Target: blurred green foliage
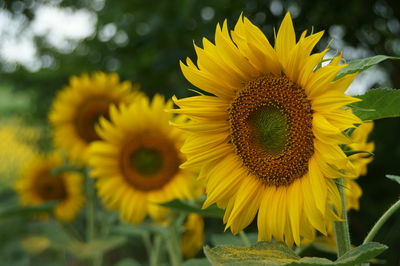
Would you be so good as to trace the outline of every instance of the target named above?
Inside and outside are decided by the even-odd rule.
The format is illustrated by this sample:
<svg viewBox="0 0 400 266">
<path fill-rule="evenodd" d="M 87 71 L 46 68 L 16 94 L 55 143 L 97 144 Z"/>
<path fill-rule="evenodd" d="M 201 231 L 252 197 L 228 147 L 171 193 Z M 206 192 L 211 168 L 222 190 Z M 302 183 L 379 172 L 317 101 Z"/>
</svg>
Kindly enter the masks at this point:
<svg viewBox="0 0 400 266">
<path fill-rule="evenodd" d="M 35 10 L 41 5 L 53 5 L 74 10 L 84 9 L 94 14 L 97 20 L 93 34 L 65 50 L 54 47 L 44 38 L 35 36 L 34 40 L 37 50 L 37 59 L 42 67 L 33 72 L 24 67 L 0 57 L 0 66 L 4 71 L 0 71 L 0 113 L 3 118 L 12 115 L 24 118 L 29 123 L 35 122 L 47 131 L 46 116 L 55 93 L 67 83 L 69 76 L 100 70 L 118 72 L 121 77 L 141 84 L 142 89 L 149 95 L 161 93 L 169 97 L 175 94 L 179 97 L 187 95 L 191 86 L 184 78 L 179 67 L 179 60 L 183 60 L 188 56 L 195 60 L 193 41 L 200 46 L 203 36 L 213 41 L 215 26 L 226 18 L 231 28 L 241 13 L 247 16 L 271 38 L 273 34 L 273 27 L 277 28 L 286 11 L 292 12 L 297 33 L 315 26 L 314 31 L 326 30 L 325 37 L 317 49 L 322 49 L 334 38 L 331 48 L 344 50 L 344 57 L 350 59 L 379 54 L 400 56 L 400 1 L 381 0 L 325 1 L 277 0 L 272 1 L 252 0 L 245 1 L 179 0 L 159 1 L 123 0 L 27 0 L 23 1 L 0 0 L 0 7 L 12 17 L 23 21 L 24 29 L 35 19 Z M 353 242 L 359 244 L 378 217 L 397 199 L 400 188 L 397 184 L 386 178 L 385 174 L 400 174 L 400 124 L 399 119 L 378 120 L 371 138 L 376 144 L 375 160 L 369 167 L 369 174 L 358 181 L 363 189 L 360 211 L 350 213 Z M 0 219 L 0 259 L 9 258 L 14 264 L 19 259 L 22 266 L 29 262 L 30 258 L 21 256 L 20 237 L 36 231 L 35 224 L 28 224 L 21 218 Z M 383 256 L 387 261 L 387 265 L 398 265 L 400 261 L 400 215 L 395 215 L 378 235 L 376 240 L 391 247 Z M 396 88 L 400 88 L 400 61 L 392 61 L 381 64 L 389 78 L 386 82 Z M 221 222 L 210 219 L 207 224 L 214 232 L 223 232 Z M 1 205 L 9 204 L 9 200 L 15 200 L 11 192 L 1 194 Z M 49 134 L 45 134 L 43 143 L 48 143 Z M 50 252 L 47 257 L 62 259 Z M 4 40 L 9 37 L 4 33 L 0 38 Z M 39 265 L 47 265 L 39 259 Z"/>
</svg>

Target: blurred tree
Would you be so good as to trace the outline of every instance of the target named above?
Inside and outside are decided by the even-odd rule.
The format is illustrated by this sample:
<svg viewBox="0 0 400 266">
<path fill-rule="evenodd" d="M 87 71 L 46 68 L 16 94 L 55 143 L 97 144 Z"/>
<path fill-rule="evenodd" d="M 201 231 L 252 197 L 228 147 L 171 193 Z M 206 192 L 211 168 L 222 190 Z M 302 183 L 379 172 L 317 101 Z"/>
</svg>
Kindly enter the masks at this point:
<svg viewBox="0 0 400 266">
<path fill-rule="evenodd" d="M 148 2 L 139 0 L 125 1 L 85 0 L 28 0 L 24 1 L 0 0 L 0 6 L 9 11 L 14 17 L 25 21 L 21 35 L 36 17 L 39 7 L 49 5 L 76 10 L 85 10 L 93 14 L 97 19 L 94 33 L 76 44 L 60 50 L 49 43 L 48 38 L 35 37 L 34 41 L 38 51 L 37 61 L 40 66 L 35 75 L 19 64 L 12 72 L 2 73 L 2 82 L 9 81 L 18 89 L 35 90 L 38 102 L 44 103 L 37 106 L 38 113 L 43 117 L 48 108 L 48 104 L 54 93 L 64 85 L 70 75 L 99 70 L 116 71 L 125 79 L 129 79 L 142 84 L 142 88 L 151 95 L 157 92 L 170 96 L 174 94 L 181 96 L 185 94 L 189 85 L 184 79 L 180 71 L 178 62 L 188 56 L 195 58 L 192 40 L 200 46 L 203 35 L 212 40 L 215 25 L 227 18 L 230 25 L 234 24 L 241 12 L 250 18 L 253 22 L 262 27 L 269 36 L 273 36 L 273 26 L 277 26 L 286 11 L 290 11 L 295 19 L 296 27 L 300 32 L 315 25 L 317 30 L 326 29 L 324 45 L 334 37 L 340 46 L 333 44 L 332 48 L 344 49 L 345 58 L 353 58 L 373 54 L 400 55 L 400 4 L 397 2 L 390 4 L 382 0 L 324 1 L 275 0 L 271 1 L 213 1 L 177 0 L 153 2 L 150 8 Z M 398 62 L 385 65 L 395 86 L 400 87 L 400 78 L 396 70 L 400 65 Z M 10 64 L 3 61 L 3 65 Z"/>
</svg>

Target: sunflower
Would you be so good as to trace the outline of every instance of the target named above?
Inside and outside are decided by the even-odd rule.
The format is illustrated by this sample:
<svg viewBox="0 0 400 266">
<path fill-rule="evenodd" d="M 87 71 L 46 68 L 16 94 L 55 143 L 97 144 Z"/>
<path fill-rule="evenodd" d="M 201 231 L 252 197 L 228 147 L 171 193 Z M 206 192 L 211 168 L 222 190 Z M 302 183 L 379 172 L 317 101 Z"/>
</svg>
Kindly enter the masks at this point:
<svg viewBox="0 0 400 266">
<path fill-rule="evenodd" d="M 357 151 L 366 151 L 370 153 L 374 152 L 375 147 L 373 142 L 368 142 L 368 136 L 372 131 L 375 124 L 371 121 L 369 122 L 365 122 L 355 129 L 351 135 L 351 137 L 354 141 L 354 143 L 347 145 L 350 150 Z M 373 159 L 373 157 L 365 154 L 366 153 L 360 153 L 349 156 L 350 160 L 354 166 L 356 170 L 356 176 L 363 176 L 367 174 L 367 166 Z"/>
<path fill-rule="evenodd" d="M 90 76 L 85 74 L 79 77 L 75 76 L 71 77 L 70 84 L 58 93 L 50 112 L 49 119 L 54 128 L 54 142 L 57 147 L 69 152 L 70 157 L 73 161 L 82 162 L 87 162 L 87 148 L 90 142 L 100 139 L 94 128 L 100 116 L 107 116 L 110 104 L 129 103 L 134 98 L 137 85 L 133 86 L 129 81 L 120 82 L 117 73 L 109 74 L 98 72 Z"/>
<path fill-rule="evenodd" d="M 375 146 L 373 142 L 368 142 L 368 138 L 373 129 L 374 124 L 371 120 L 370 122 L 365 122 L 361 124 L 352 132 L 351 137 L 354 142 L 350 144 L 346 145 L 345 149 L 352 151 L 366 151 L 370 153 L 374 153 Z M 355 180 L 351 179 L 345 179 L 344 186 L 345 187 L 344 191 L 346 200 L 346 204 L 347 210 L 359 210 L 359 199 L 362 194 L 362 190 Z M 373 157 L 364 153 L 357 153 L 349 156 L 350 161 L 355 169 L 355 177 L 357 178 L 363 176 L 367 174 L 367 166 L 373 159 Z"/>
<path fill-rule="evenodd" d="M 341 199 L 334 179 L 341 177 L 355 177 L 355 169 L 339 145 L 352 143 L 342 132 L 361 122 L 346 105 L 359 100 L 343 94 L 356 75 L 352 74 L 335 81 L 336 74 L 346 65 L 340 65 L 341 55 L 332 58 L 328 64 L 321 64 L 328 49 L 316 54 L 310 54 L 324 32 L 307 35 L 307 31 L 303 32 L 297 42 L 290 14 L 287 13 L 280 26 L 273 48 L 263 33 L 245 17 L 240 16 L 235 28 L 229 33 L 226 20 L 221 27 L 217 25 L 214 44 L 203 38 L 203 49 L 195 45 L 197 56 L 197 67 L 188 57 L 185 64 L 181 62 L 182 71 L 187 80 L 206 93 L 173 101 L 181 108 L 171 112 L 187 115 L 191 122 L 183 124 L 174 123 L 177 127 L 190 132 L 182 150 L 188 158 L 181 168 L 200 167 L 200 177 L 206 184 L 207 199 L 202 207 L 207 207 L 214 203 L 225 210 L 224 223 L 235 235 L 252 222 L 258 212 L 258 239 L 271 241 L 272 237 L 290 246 L 295 242 L 298 246 L 303 238 L 313 239 L 315 229 L 326 235 L 326 221 L 338 220 L 337 214 L 341 214 Z"/>
<path fill-rule="evenodd" d="M 89 164 L 92 168 L 91 175 L 97 179 L 96 185 L 99 195 L 107 208 L 119 210 L 121 218 L 128 222 L 141 223 L 148 213 L 156 221 L 165 220 L 168 209 L 156 204 L 169 201 L 176 198 L 193 198 L 192 188 L 194 179 L 191 171 L 179 169 L 179 165 L 184 161 L 183 155 L 179 150 L 184 140 L 184 133 L 170 126 L 169 121 L 173 115 L 164 112 L 164 109 L 172 107 L 172 101 L 165 102 L 162 96 L 156 95 L 151 102 L 146 97 L 141 96 L 128 106 L 121 104 L 118 109 L 114 104 L 110 109 L 110 121 L 100 117 L 99 125 L 96 129 L 102 140 L 93 142 L 89 151 Z M 177 115 L 176 120 L 181 121 L 186 118 Z"/>
<path fill-rule="evenodd" d="M 204 242 L 204 221 L 201 215 L 192 213 L 187 216 L 184 226 L 185 231 L 182 236 L 181 242 L 181 246 L 182 252 L 185 258 L 191 258 L 196 256 L 196 255 L 203 246 Z"/>
<path fill-rule="evenodd" d="M 33 206 L 52 201 L 57 201 L 54 211 L 55 217 L 61 221 L 67 222 L 74 219 L 83 205 L 85 200 L 82 191 L 82 177 L 79 173 L 63 172 L 56 174 L 54 173 L 53 169 L 62 165 L 62 158 L 55 153 L 48 156 L 38 155 L 24 165 L 21 178 L 15 183 L 15 189 L 19 195 L 22 205 L 29 206 Z"/>
</svg>

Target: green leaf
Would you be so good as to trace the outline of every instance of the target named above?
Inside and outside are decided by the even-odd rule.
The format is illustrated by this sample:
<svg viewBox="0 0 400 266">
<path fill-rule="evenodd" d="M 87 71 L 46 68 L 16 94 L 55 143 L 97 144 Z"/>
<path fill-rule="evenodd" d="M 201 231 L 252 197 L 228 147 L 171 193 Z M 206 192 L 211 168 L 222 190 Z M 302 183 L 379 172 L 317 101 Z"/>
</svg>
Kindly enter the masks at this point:
<svg viewBox="0 0 400 266">
<path fill-rule="evenodd" d="M 347 156 L 351 156 L 351 155 L 363 153 L 367 154 L 368 155 L 363 158 L 367 158 L 375 156 L 374 153 L 368 152 L 369 151 L 357 150 L 347 150 L 349 151 L 344 151 L 344 152 Z"/>
<path fill-rule="evenodd" d="M 224 214 L 224 210 L 220 209 L 215 205 L 213 205 L 206 209 L 202 209 L 197 205 L 191 202 L 186 201 L 178 199 L 176 199 L 169 202 L 161 204 L 159 204 L 163 206 L 177 211 L 181 211 L 187 213 L 196 213 L 203 216 L 207 217 L 218 218 L 222 218 Z"/>
<path fill-rule="evenodd" d="M 361 263 L 366 262 L 380 254 L 388 248 L 387 246 L 376 242 L 370 242 L 365 244 L 364 244 L 353 249 L 347 252 L 337 260 L 335 265 L 342 266 L 346 266 L 357 265 Z"/>
<path fill-rule="evenodd" d="M 277 243 L 259 242 L 251 247 L 216 246 L 218 247 L 210 248 L 208 246 L 204 247 L 204 251 L 207 257 L 210 261 L 212 265 L 258 265 L 262 264 L 269 265 L 284 265 L 284 263 L 301 259 L 292 250 L 282 243 Z"/>
<path fill-rule="evenodd" d="M 390 174 L 386 175 L 386 177 L 400 184 L 400 176 L 394 175 L 388 175 Z"/>
<path fill-rule="evenodd" d="M 43 213 L 48 213 L 52 212 L 57 202 L 48 202 L 35 206 L 24 206 L 16 205 L 0 209 L 0 218 L 3 218 L 15 216 L 26 216 L 34 214 Z"/>
<path fill-rule="evenodd" d="M 93 258 L 98 257 L 107 252 L 113 249 L 118 247 L 126 242 L 126 237 L 113 237 L 113 238 L 98 240 L 94 240 L 88 243 L 75 241 L 71 242 L 67 247 L 67 248 L 71 253 L 80 258 Z"/>
<path fill-rule="evenodd" d="M 364 121 L 373 120 L 392 117 L 400 117 L 400 90 L 391 89 L 383 88 L 377 89 L 372 89 L 366 92 L 364 95 L 354 96 L 363 100 L 364 101 L 357 102 L 350 105 L 353 110 L 354 114 Z"/>
<path fill-rule="evenodd" d="M 295 254 L 292 250 L 285 245 L 277 242 L 272 243 L 264 242 L 259 242 L 251 247 L 220 246 L 213 248 L 205 247 L 204 251 L 210 262 L 214 265 L 261 265 L 284 266 L 353 266 L 369 260 L 378 255 L 385 250 L 388 246 L 373 242 L 368 243 L 353 249 L 349 251 L 336 261 L 332 261 L 324 258 L 312 257 L 307 257 L 301 258 Z"/>
<path fill-rule="evenodd" d="M 379 63 L 388 59 L 396 60 L 400 59 L 400 57 L 396 57 L 381 55 L 377 55 L 375 56 L 366 58 L 358 60 L 353 60 L 349 62 L 348 61 L 348 66 L 342 69 L 341 70 L 335 78 L 334 80 L 337 80 L 349 74 L 358 73 L 363 71 Z"/>
<path fill-rule="evenodd" d="M 74 239 L 71 233 L 67 231 L 65 226 L 68 226 L 53 220 L 49 220 L 45 221 L 42 221 L 38 223 L 37 224 L 38 228 L 51 242 L 52 243 L 51 248 L 53 248 L 59 250 L 65 250 L 65 246 L 70 245 L 68 244 L 75 240 Z"/>
</svg>

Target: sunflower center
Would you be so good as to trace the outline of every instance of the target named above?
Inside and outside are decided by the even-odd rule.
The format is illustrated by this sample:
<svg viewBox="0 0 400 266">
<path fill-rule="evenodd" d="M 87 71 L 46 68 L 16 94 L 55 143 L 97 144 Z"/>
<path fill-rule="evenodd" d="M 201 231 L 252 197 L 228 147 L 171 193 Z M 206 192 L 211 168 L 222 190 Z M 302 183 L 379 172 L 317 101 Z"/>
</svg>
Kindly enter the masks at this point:
<svg viewBox="0 0 400 266">
<path fill-rule="evenodd" d="M 132 154 L 131 159 L 132 167 L 136 169 L 137 169 L 138 172 L 144 176 L 150 176 L 158 172 L 162 167 L 162 155 L 159 150 L 144 148 L 142 148 L 137 150 Z"/>
<path fill-rule="evenodd" d="M 93 98 L 86 101 L 78 108 L 78 112 L 75 120 L 77 133 L 82 139 L 88 143 L 97 140 L 101 140 L 95 130 L 95 126 L 101 116 L 108 118 L 109 107 L 112 102 L 108 99 L 102 98 Z"/>
<path fill-rule="evenodd" d="M 49 173 L 46 172 L 37 177 L 37 179 L 35 185 L 35 189 L 40 198 L 45 201 L 58 200 L 62 200 L 66 198 L 67 194 L 64 182 L 62 177 L 60 176 L 54 176 Z"/>
<path fill-rule="evenodd" d="M 164 136 L 148 132 L 144 132 L 132 136 L 132 140 L 125 145 L 121 152 L 120 165 L 121 172 L 124 178 L 130 185 L 139 190 L 146 191 L 161 189 L 165 185 L 174 178 L 178 171 L 181 163 L 178 151 L 173 142 Z"/>
<path fill-rule="evenodd" d="M 253 131 L 255 142 L 267 152 L 271 154 L 280 154 L 283 150 L 287 141 L 289 130 L 288 120 L 286 115 L 277 108 L 273 106 L 263 106 L 250 114 L 249 119 L 250 126 L 253 128 Z"/>
<path fill-rule="evenodd" d="M 287 186 L 303 176 L 308 172 L 308 162 L 314 152 L 312 125 L 312 113 L 311 104 L 302 88 L 283 76 L 266 75 L 245 84 L 244 88 L 240 91 L 232 103 L 229 112 L 229 120 L 231 127 L 231 139 L 237 153 L 250 172 L 262 180 L 267 186 Z"/>
</svg>

